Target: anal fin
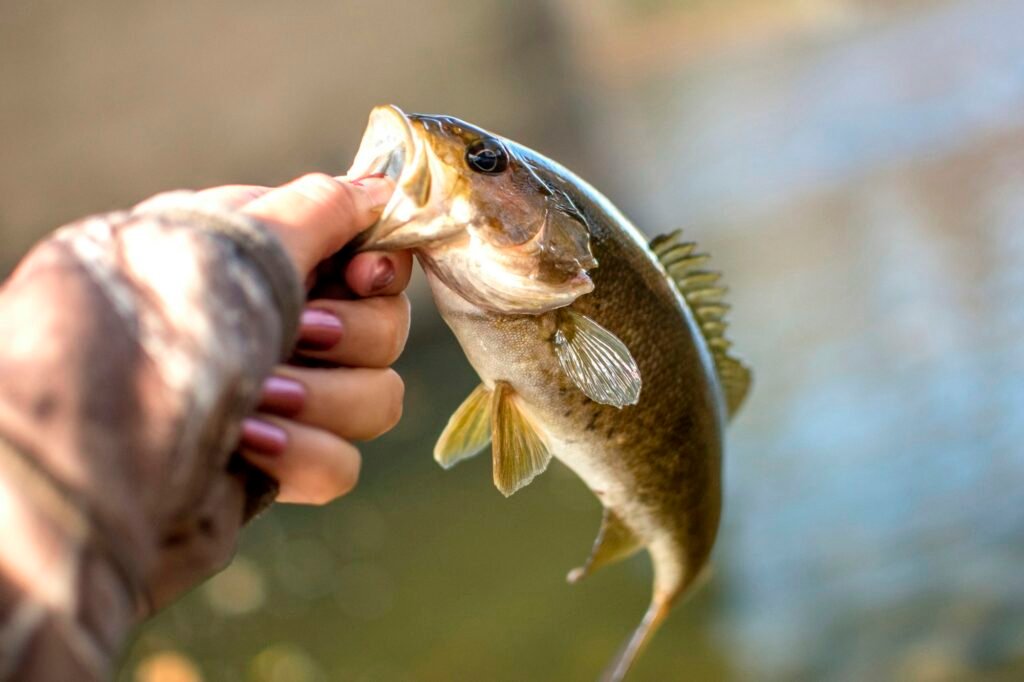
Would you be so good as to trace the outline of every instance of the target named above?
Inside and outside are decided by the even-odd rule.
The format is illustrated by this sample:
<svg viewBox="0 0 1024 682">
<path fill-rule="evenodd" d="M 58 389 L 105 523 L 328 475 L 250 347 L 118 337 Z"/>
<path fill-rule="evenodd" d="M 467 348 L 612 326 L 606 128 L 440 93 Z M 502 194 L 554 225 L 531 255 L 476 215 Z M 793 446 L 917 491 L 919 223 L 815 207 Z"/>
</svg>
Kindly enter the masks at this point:
<svg viewBox="0 0 1024 682">
<path fill-rule="evenodd" d="M 481 384 L 473 391 L 453 414 L 434 447 L 434 458 L 444 468 L 450 468 L 460 461 L 477 454 L 487 446 L 491 439 L 491 391 Z"/>
<path fill-rule="evenodd" d="M 626 558 L 636 552 L 642 546 L 640 541 L 622 522 L 615 513 L 605 508 L 603 514 L 601 525 L 589 557 L 582 566 L 572 570 L 567 577 L 568 582 L 575 583 L 601 567 Z"/>
<path fill-rule="evenodd" d="M 540 433 L 518 406 L 514 390 L 505 382 L 500 381 L 495 384 L 491 402 L 493 469 L 494 484 L 507 497 L 528 484 L 547 468 L 552 456 Z"/>
</svg>

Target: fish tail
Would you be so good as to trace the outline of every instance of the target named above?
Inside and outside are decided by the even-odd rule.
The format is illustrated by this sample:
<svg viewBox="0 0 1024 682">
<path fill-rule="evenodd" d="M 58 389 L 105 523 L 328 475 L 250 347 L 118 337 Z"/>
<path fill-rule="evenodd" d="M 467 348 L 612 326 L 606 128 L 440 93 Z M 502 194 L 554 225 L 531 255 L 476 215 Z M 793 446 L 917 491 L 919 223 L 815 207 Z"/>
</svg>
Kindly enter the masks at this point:
<svg viewBox="0 0 1024 682">
<path fill-rule="evenodd" d="M 656 595 L 641 622 L 637 627 L 608 667 L 603 672 L 600 678 L 600 682 L 621 682 L 667 616 L 673 605 L 674 595 L 669 594 L 662 596 Z"/>
</svg>

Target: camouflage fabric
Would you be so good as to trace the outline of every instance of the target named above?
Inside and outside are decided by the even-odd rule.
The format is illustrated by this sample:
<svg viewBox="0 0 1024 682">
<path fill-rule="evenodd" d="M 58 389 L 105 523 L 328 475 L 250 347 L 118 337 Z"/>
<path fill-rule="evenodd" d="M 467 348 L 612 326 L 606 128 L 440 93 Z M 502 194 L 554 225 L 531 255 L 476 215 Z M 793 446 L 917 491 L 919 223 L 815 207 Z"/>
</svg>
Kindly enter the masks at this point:
<svg viewBox="0 0 1024 682">
<path fill-rule="evenodd" d="M 0 679 L 104 679 L 126 633 L 135 623 L 229 561 L 240 524 L 273 492 L 264 478 L 232 455 L 240 420 L 255 406 L 263 377 L 291 350 L 304 295 L 298 278 L 282 247 L 264 226 L 246 217 L 201 206 L 186 194 L 176 193 L 145 202 L 134 210 L 87 218 L 64 228 L 35 247 L 0 290 L 0 522 L 6 541 L 0 561 Z"/>
</svg>

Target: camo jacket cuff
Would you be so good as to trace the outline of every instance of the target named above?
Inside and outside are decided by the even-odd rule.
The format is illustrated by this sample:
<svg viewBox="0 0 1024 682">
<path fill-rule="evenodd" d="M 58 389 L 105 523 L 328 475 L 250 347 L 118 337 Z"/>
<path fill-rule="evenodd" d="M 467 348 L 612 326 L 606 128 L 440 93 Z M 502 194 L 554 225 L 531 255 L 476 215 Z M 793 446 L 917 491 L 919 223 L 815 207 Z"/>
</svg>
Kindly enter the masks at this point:
<svg viewBox="0 0 1024 682">
<path fill-rule="evenodd" d="M 263 378 L 292 350 L 304 296 L 300 280 L 282 246 L 265 226 L 246 216 L 202 205 L 189 194 L 174 193 L 145 202 L 134 209 L 87 218 L 61 229 L 33 249 L 0 290 L 0 525 L 7 539 L 0 560 L 0 682 L 7 679 L 104 679 L 125 633 L 142 618 L 224 565 L 231 557 L 240 524 L 274 489 L 267 479 L 233 455 L 241 420 L 255 408 Z"/>
</svg>

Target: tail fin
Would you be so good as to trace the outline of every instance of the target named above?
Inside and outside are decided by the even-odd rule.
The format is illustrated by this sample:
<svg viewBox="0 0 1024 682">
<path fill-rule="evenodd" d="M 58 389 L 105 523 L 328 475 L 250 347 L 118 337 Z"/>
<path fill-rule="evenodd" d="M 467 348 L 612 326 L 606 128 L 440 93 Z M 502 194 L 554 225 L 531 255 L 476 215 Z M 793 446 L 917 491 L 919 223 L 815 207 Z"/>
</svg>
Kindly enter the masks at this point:
<svg viewBox="0 0 1024 682">
<path fill-rule="evenodd" d="M 638 626 L 611 663 L 602 674 L 599 682 L 621 682 L 671 610 L 674 601 L 671 597 L 665 598 L 660 598 L 656 595 L 649 608 Z"/>
<path fill-rule="evenodd" d="M 656 589 L 650 605 L 641 622 L 610 664 L 603 672 L 599 682 L 621 682 L 634 664 L 672 609 L 681 598 L 685 601 L 709 581 L 713 573 L 712 565 L 706 562 L 699 572 L 688 583 L 665 590 Z"/>
</svg>

